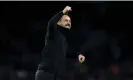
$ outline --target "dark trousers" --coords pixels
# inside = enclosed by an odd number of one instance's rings
[[[59,79],[55,79],[55,75],[48,72],[44,72],[44,70],[37,70],[36,74],[35,75],[35,80],[57,80]]]

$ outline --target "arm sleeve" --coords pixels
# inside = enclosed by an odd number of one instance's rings
[[[53,33],[55,29],[56,31],[56,26],[58,21],[60,20],[63,15],[64,15],[62,11],[59,12],[50,19],[48,23],[46,36],[44,37],[46,38],[45,41],[46,39],[45,44],[47,43],[47,39],[49,38],[53,38],[52,37],[54,33]]]
[[[55,15],[49,20],[48,24],[49,26],[53,26],[53,28],[56,24],[57,26],[57,23],[61,18],[63,16],[63,12],[61,11]]]

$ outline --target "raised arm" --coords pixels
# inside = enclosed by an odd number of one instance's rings
[[[50,25],[48,26],[53,26],[57,25],[57,23],[61,18],[64,14],[63,11],[60,11],[60,12],[53,16],[48,23]]]
[[[71,7],[67,6],[64,8],[65,9],[61,11],[51,18],[49,22],[48,21],[47,32],[45,38],[45,45],[49,44],[47,42],[48,39],[52,39],[53,38],[53,34],[55,33],[53,33],[56,28],[57,23],[61,18],[62,16],[70,11],[71,11]]]
[[[67,6],[64,8],[65,9],[61,11],[51,18],[49,22],[48,23],[49,26],[53,26],[57,25],[57,23],[61,18],[63,15],[70,11],[71,11],[71,7]]]

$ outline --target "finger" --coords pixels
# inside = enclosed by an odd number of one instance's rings
[[[83,59],[84,58],[80,58],[81,62]]]
[[[68,9],[71,10],[72,10],[70,6]]]
[[[86,61],[85,60],[85,58],[82,58],[82,62]]]
[[[66,7],[67,11],[71,11],[71,7]]]
[[[80,59],[79,57],[79,61],[82,61],[81,57]]]
[[[85,60],[82,59],[81,61],[83,62]]]
[[[85,58],[82,59],[85,60]]]
[[[69,11],[72,11],[71,7]]]
[[[80,59],[79,62],[82,63],[85,61],[82,59]]]

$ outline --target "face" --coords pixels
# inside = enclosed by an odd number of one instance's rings
[[[71,20],[69,16],[68,15],[64,15],[61,19],[60,21],[60,25],[66,28],[70,29],[71,27]]]

